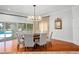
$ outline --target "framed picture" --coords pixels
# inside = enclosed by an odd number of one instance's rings
[[[55,29],[62,29],[62,20],[60,18],[56,18],[55,23]]]

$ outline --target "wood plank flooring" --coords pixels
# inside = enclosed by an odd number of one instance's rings
[[[11,42],[9,42],[7,41],[8,44],[12,44],[10,46],[6,46],[6,52],[43,52],[48,51],[46,52],[51,51],[79,51],[79,46],[72,43],[59,40],[53,39],[49,42],[46,42],[48,43],[44,46],[37,46],[35,49],[34,47],[26,48],[26,51],[24,47],[23,49],[23,46],[20,46],[19,50],[17,47],[17,41],[15,40],[11,40]],[[0,46],[0,52],[5,52],[4,49],[5,48]]]

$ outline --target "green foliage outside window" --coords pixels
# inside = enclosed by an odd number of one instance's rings
[[[18,25],[18,29],[22,30],[20,31],[25,31],[26,29],[26,24],[24,23],[19,23]]]
[[[33,24],[27,24],[27,31],[32,31],[33,29]]]
[[[19,23],[18,25],[18,29],[20,29],[22,31],[32,31],[33,29],[33,24],[29,24],[23,23]]]

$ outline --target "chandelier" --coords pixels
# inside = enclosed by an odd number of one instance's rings
[[[33,21],[41,21],[41,16],[36,16],[35,10],[36,11],[35,9],[36,5],[33,5],[34,9],[34,15],[32,16],[28,16],[29,19]]]

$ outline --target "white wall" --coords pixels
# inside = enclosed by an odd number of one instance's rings
[[[72,42],[73,42],[73,32],[72,27],[73,29],[72,24],[72,8],[69,9],[60,11],[54,12],[56,13],[52,13],[50,14],[49,25],[49,31],[52,32],[53,32],[53,34],[52,38],[53,38],[65,41]],[[54,22],[57,16],[61,17],[62,21],[62,30],[56,30],[55,28],[55,24],[54,26],[55,22]]]
[[[73,20],[73,39],[74,43],[79,45],[79,6],[75,6],[72,8]]]

